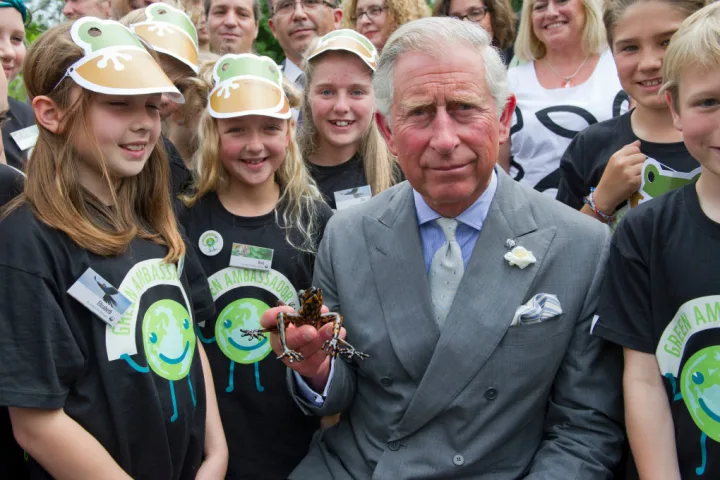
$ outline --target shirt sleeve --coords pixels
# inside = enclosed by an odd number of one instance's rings
[[[331,365],[328,380],[322,394],[315,392],[297,372],[293,371],[294,380],[299,392],[303,399],[311,403],[316,407],[319,408],[323,406],[332,381],[335,365],[335,361],[334,357],[331,361]]]
[[[58,302],[56,295],[65,293],[55,292],[51,281],[12,267],[0,265],[0,363],[0,405],[27,408],[58,409],[63,407],[69,391],[85,367],[85,358],[73,332],[73,328]]]
[[[592,330],[593,334],[630,349],[646,353],[654,353],[655,349],[653,334],[650,280],[651,275],[641,247],[642,243],[632,233],[633,222],[642,218],[637,216],[625,218],[613,236],[608,266],[602,289],[597,322]]]
[[[587,186],[579,167],[581,163],[585,158],[583,136],[580,134],[573,139],[561,158],[560,165],[560,181],[557,196],[557,200],[577,210],[581,209],[584,203],[583,198],[589,194],[589,187]]]

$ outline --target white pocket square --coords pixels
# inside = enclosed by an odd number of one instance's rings
[[[557,316],[563,313],[560,303],[556,295],[542,293],[534,296],[525,304],[517,308],[510,326],[528,325],[543,322],[549,319]]]

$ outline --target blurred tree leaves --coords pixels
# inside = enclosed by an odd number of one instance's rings
[[[261,2],[262,8],[262,16],[259,27],[259,32],[255,42],[255,49],[258,54],[268,56],[278,63],[282,61],[285,57],[282,49],[277,41],[274,37],[267,23],[269,16],[266,0],[256,0]]]

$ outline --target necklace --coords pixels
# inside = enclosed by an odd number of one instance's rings
[[[570,76],[564,76],[559,74],[553,67],[549,60],[545,60],[553,74],[560,78],[564,80],[563,87],[566,88],[570,88],[574,86],[572,80],[580,71],[590,58],[589,54],[583,61],[574,73]]]

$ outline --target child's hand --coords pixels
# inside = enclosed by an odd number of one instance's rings
[[[640,139],[623,147],[612,155],[607,165],[604,173],[594,192],[593,197],[596,207],[605,214],[611,215],[619,204],[628,199],[640,188],[642,176],[642,166],[647,157],[640,151]]]

